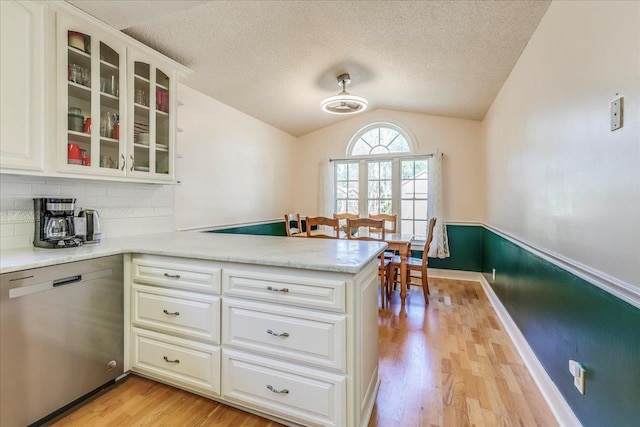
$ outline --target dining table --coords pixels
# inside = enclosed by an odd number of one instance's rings
[[[388,244],[388,250],[397,253],[400,258],[400,280],[401,288],[400,292],[401,304],[404,305],[407,293],[407,285],[409,278],[406,262],[410,255],[410,250],[411,244],[415,237],[413,234],[399,233],[385,233],[383,241]],[[360,230],[356,231],[352,234],[357,234],[361,237],[370,237],[379,239],[381,233],[375,232],[370,232],[365,227]],[[312,235],[327,235],[332,231],[325,229],[311,230]],[[340,239],[347,239],[347,232],[340,230]],[[293,234],[293,237],[307,237],[306,233]]]

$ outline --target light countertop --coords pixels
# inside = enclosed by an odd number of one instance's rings
[[[74,248],[56,249],[30,248],[0,251],[0,274],[112,255],[127,253],[141,253],[221,261],[348,273],[357,273],[370,261],[386,248],[387,243],[366,241],[298,238],[195,232],[173,232],[104,239],[101,243]]]

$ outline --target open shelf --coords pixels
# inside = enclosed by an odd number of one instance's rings
[[[159,110],[156,110],[156,112],[157,114],[163,116],[167,116],[168,118],[169,114],[169,113]]]
[[[86,101],[90,101],[91,97],[91,91],[90,87],[89,87],[72,82],[68,81],[69,93],[69,97],[71,97]]]
[[[73,142],[90,142],[91,138],[91,135],[87,133],[68,130],[69,140],[73,139]]]
[[[100,60],[100,64],[104,67],[114,71],[118,71],[119,70],[118,66],[108,62],[104,60]]]
[[[134,78],[138,80],[140,80],[144,82],[149,83],[149,79],[136,74],[134,74]]]
[[[100,141],[102,142],[106,142],[110,143],[119,144],[120,141],[117,139],[105,137],[100,137]]]

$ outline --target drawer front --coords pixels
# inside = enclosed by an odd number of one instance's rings
[[[336,426],[346,426],[345,396],[346,381],[344,376],[329,373],[266,359],[240,352],[224,349],[223,354],[223,398],[283,418],[309,425]]]
[[[314,308],[345,313],[345,282],[337,280],[318,279],[247,271],[237,271],[225,269],[223,273],[223,288],[225,295],[242,297],[303,307]]]
[[[221,272],[220,268],[208,265],[206,261],[197,261],[165,257],[134,257],[132,263],[132,282],[164,286],[210,293],[220,294],[220,280]]]
[[[346,315],[323,313],[224,297],[223,302],[223,343],[227,345],[293,361],[341,371],[345,372],[346,349],[344,345],[346,333]]]
[[[220,344],[220,297],[207,294],[200,294],[157,287],[134,284],[132,288],[132,320],[134,325],[156,329],[161,331],[195,338],[215,344]]]
[[[220,392],[220,347],[191,342],[177,338],[132,327],[132,351],[131,370],[136,371],[168,382],[177,385],[218,396]]]

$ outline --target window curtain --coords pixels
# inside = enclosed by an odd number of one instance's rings
[[[433,232],[433,240],[428,251],[428,257],[444,259],[450,257],[446,224],[444,204],[442,169],[442,159],[443,155],[438,149],[435,154],[429,159],[428,202],[428,213],[429,217],[436,217],[437,219]]]
[[[328,159],[324,159],[320,161],[319,184],[319,198],[318,205],[319,211],[317,215],[331,218],[334,211],[334,170],[333,163]]]

